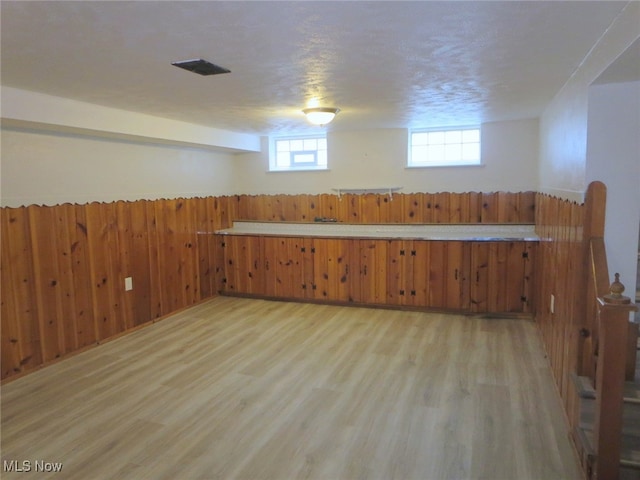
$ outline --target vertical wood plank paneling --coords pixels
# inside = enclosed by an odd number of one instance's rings
[[[469,192],[469,223],[482,223],[482,219],[483,201],[482,194],[477,192]]]
[[[445,246],[447,266],[446,273],[446,290],[445,294],[446,302],[445,306],[449,309],[468,309],[469,297],[468,280],[466,276],[469,270],[468,266],[470,261],[470,246],[468,242],[454,241],[448,241]]]
[[[507,256],[507,245],[500,242],[489,242],[489,264],[490,266],[488,283],[494,287],[490,290],[490,294],[488,300],[488,311],[504,312],[508,294],[508,279],[506,274]]]
[[[434,206],[436,202],[436,194],[432,193],[423,193],[423,217],[424,223],[435,223],[434,220],[435,216],[434,211]]]
[[[413,241],[413,249],[416,253],[412,263],[412,276],[414,296],[411,304],[415,306],[428,306],[429,279],[430,275],[429,269],[430,247],[432,242],[424,241]]]
[[[198,271],[195,252],[197,241],[195,231],[196,221],[194,203],[193,199],[182,199],[182,206],[179,210],[178,221],[178,243],[181,250],[179,253],[181,259],[181,282],[183,294],[183,302],[180,308],[195,304],[199,297],[199,284]]]
[[[157,212],[159,209],[159,201],[145,203],[145,216],[147,225],[150,274],[149,280],[150,286],[150,300],[149,304],[150,308],[151,318],[158,318],[162,316],[163,308],[163,300],[161,292],[161,278],[162,273],[161,268],[160,237],[159,227],[157,217]]]
[[[404,293],[405,283],[401,277],[405,262],[405,257],[404,242],[400,240],[396,241],[389,241],[387,245],[386,274],[386,296],[384,300],[384,304],[394,305],[398,305],[402,304]]]
[[[518,217],[515,221],[518,223],[535,223],[535,215],[536,193],[531,191],[525,192],[518,192]]]
[[[446,271],[447,267],[446,258],[446,242],[438,241],[430,242],[429,257],[427,264],[429,272],[429,286],[427,302],[435,308],[444,308],[446,305]]]
[[[133,290],[129,291],[125,291],[124,284],[125,277],[134,277],[133,272],[133,229],[131,217],[132,208],[130,202],[119,201],[115,203],[115,213],[117,220],[117,225],[116,234],[118,241],[118,249],[115,253],[117,260],[118,270],[114,279],[114,287],[116,298],[120,298],[120,310],[122,317],[121,324],[116,330],[119,332],[132,328],[136,323],[135,318],[134,295]]]
[[[45,207],[31,206],[28,209],[32,243],[31,258],[33,259],[36,300],[42,357],[45,362],[58,358],[64,353],[64,328],[60,303],[58,297],[60,289],[59,281],[59,269],[57,251],[57,239],[52,234],[55,230],[54,210]]]
[[[74,304],[76,315],[76,334],[78,349],[90,345],[97,341],[97,333],[95,329],[93,297],[92,293],[93,285],[91,281],[91,271],[87,225],[85,208],[75,205],[70,213],[68,228],[70,245],[70,252],[74,294]]]
[[[119,233],[120,227],[116,203],[101,204],[106,215],[107,234],[108,262],[107,266],[108,272],[108,286],[112,320],[112,332],[110,336],[126,331],[127,327],[125,320],[124,303],[123,299],[124,289],[124,277],[122,271],[120,238]]]
[[[320,194],[319,197],[319,216],[327,218],[337,218],[338,214],[338,202],[340,201],[336,195],[326,194]]]
[[[538,246],[535,242],[525,242],[525,250],[527,254],[524,264],[524,282],[523,289],[524,295],[527,299],[523,307],[523,311],[526,313],[533,313],[537,301],[535,287],[535,274],[534,259],[536,258]]]
[[[309,195],[304,195],[300,194],[293,197],[293,201],[295,202],[295,207],[296,215],[294,221],[305,222],[312,221],[313,219],[310,215],[310,205]]]
[[[129,204],[130,234],[129,239],[130,245],[129,272],[133,282],[133,291],[123,293],[128,296],[132,306],[132,324],[136,326],[144,323],[154,318],[151,307],[151,271],[149,245],[149,237],[147,229],[147,215],[146,201],[137,201]]]
[[[471,246],[471,257],[472,261],[470,285],[470,307],[472,312],[489,312],[488,298],[489,274],[489,264],[490,242],[473,242]]]
[[[347,301],[358,303],[362,301],[361,294],[361,272],[360,241],[357,239],[344,239],[346,255],[348,259],[346,267],[347,283],[346,288],[348,292]]]
[[[584,278],[589,274],[582,262],[584,248],[582,230],[585,223],[585,207],[559,198],[538,194],[535,198],[535,209],[527,215],[535,218],[536,232],[545,240],[536,247],[536,267],[528,267],[525,263],[525,268],[535,268],[535,289],[536,317],[555,380],[569,418],[575,420],[577,406],[569,380],[570,373],[593,375],[592,362],[582,360],[591,358],[595,347],[594,334],[587,338],[580,337],[579,330],[584,327],[585,315],[580,303],[590,294],[581,286]],[[529,195],[521,194],[521,204],[529,204],[531,200]],[[555,298],[554,314],[550,309],[550,298],[552,294]]]
[[[423,215],[423,195],[420,193],[414,193],[410,194],[404,195],[401,198],[403,199],[404,219],[403,223],[422,223]]]
[[[303,290],[304,298],[309,299],[313,299],[315,296],[315,292],[313,288],[315,279],[314,266],[314,253],[313,255],[315,239],[309,237],[305,237],[302,242],[302,247],[304,250],[302,257],[303,283]]]
[[[0,285],[1,289],[0,310],[0,315],[2,319],[2,328],[0,332],[0,359],[2,367],[2,378],[22,372],[23,342],[19,323],[20,319],[16,314],[19,310],[16,304],[14,292],[9,288],[13,283],[15,276],[12,268],[11,235],[9,225],[16,222],[15,216],[7,209],[0,209],[0,233],[2,240],[2,255],[0,269]]]
[[[320,238],[314,240],[312,252],[313,258],[313,266],[314,278],[312,287],[314,294],[314,298],[320,300],[326,300],[329,294],[329,282],[328,259],[328,254],[329,256],[327,239]]]
[[[481,208],[482,206],[481,215],[481,223],[498,223],[498,196],[494,193],[481,193]]]
[[[35,274],[33,268],[32,245],[32,238],[27,208],[3,209],[2,249],[3,275],[1,287],[2,303],[9,299],[13,300],[13,307],[9,313],[2,313],[2,328],[8,328],[11,333],[9,340],[13,344],[19,342],[19,364],[14,364],[7,366],[3,363],[2,376],[7,376],[27,371],[36,367],[43,362],[37,308]],[[6,280],[6,273],[10,273],[10,280]]]
[[[58,301],[60,305],[61,319],[59,326],[59,331],[62,338],[62,347],[61,355],[74,351],[79,348],[78,335],[78,320],[76,308],[76,289],[74,288],[72,258],[72,252],[73,244],[68,226],[75,221],[74,207],[69,204],[63,204],[53,210],[54,214],[55,229],[53,233],[57,240],[57,251],[55,256],[58,260],[59,284],[60,288]]]
[[[445,223],[465,223],[463,217],[464,213],[467,209],[465,202],[466,199],[465,194],[449,194],[449,208],[448,221]]]
[[[280,281],[277,276],[277,258],[275,255],[279,248],[279,239],[275,237],[267,237],[262,238],[265,279],[265,292],[267,296],[276,296],[278,291],[277,283]]]
[[[436,194],[434,199],[433,210],[433,223],[449,223],[450,218],[449,203],[450,195],[447,193],[441,193]]]
[[[85,211],[87,226],[92,291],[94,310],[94,326],[97,341],[101,341],[115,334],[110,287],[111,280],[110,273],[109,244],[109,226],[107,222],[107,215],[104,211],[103,204],[92,203],[85,206]]]
[[[214,217],[209,215],[208,206],[210,200],[206,198],[197,198],[195,206],[196,210],[196,232],[197,236],[196,241],[198,269],[199,273],[199,289],[201,297],[204,298],[211,296],[214,290],[212,279],[214,277],[215,261],[209,247],[209,237],[212,237],[215,230],[213,223]]]
[[[361,214],[360,218],[362,223],[369,224],[381,223],[380,216],[381,211],[380,206],[380,197],[375,194],[365,194],[360,196],[360,208]]]

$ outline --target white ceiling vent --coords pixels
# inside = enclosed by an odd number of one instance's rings
[[[206,60],[202,59],[194,59],[190,60],[172,62],[172,65],[204,76],[211,75],[221,74],[226,73],[230,73],[230,70],[220,66],[214,64]]]

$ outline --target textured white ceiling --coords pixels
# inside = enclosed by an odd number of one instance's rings
[[[125,2],[61,1],[27,2],[1,1],[1,72],[3,85],[235,131],[261,134],[301,132],[310,130],[300,111],[315,99],[323,106],[339,106],[341,112],[329,128],[334,130],[476,124],[482,122],[536,117],[565,83],[627,2],[604,1],[410,2],[279,2],[209,1]],[[230,74],[204,77],[173,67],[170,62],[201,57],[231,70]]]

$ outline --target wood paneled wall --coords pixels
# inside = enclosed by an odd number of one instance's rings
[[[536,316],[554,376],[568,415],[574,410],[575,397],[569,375],[578,372],[584,340],[580,338],[580,330],[584,324],[585,307],[587,294],[584,290],[586,272],[583,261],[584,250],[583,232],[585,209],[584,205],[545,195],[538,194],[536,204],[536,230],[541,239],[538,247],[536,259]],[[554,295],[554,313],[551,312],[551,295]]]
[[[215,293],[214,242],[206,235],[197,235],[199,231],[211,231],[221,216],[215,199],[211,198],[63,205],[48,207],[1,208],[2,247],[1,281],[2,351],[2,378],[36,368],[41,365],[192,304]],[[133,291],[124,291],[124,277],[133,277]]]
[[[231,200],[230,208],[233,218],[267,221],[312,221],[317,217],[336,218],[339,222],[356,223],[535,223],[535,192],[451,193],[444,193],[419,193],[386,195],[382,194],[344,194],[340,196],[330,194],[310,195],[240,195],[226,198]]]
[[[234,219],[286,221],[312,221],[316,217],[329,217],[352,223],[534,223],[536,194],[532,192],[504,193],[472,193],[426,193],[383,195],[250,195],[75,205],[67,204],[49,207],[33,205],[26,207],[0,209],[1,245],[1,346],[1,374],[3,379],[26,372],[214,295],[221,289],[222,252],[215,244],[213,231],[230,226]],[[133,277],[133,291],[124,291],[124,277]]]

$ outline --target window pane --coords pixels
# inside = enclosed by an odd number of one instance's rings
[[[461,158],[461,146],[458,142],[458,144],[449,144],[445,145],[444,160],[452,163],[459,162]]]
[[[411,132],[411,142],[408,166],[417,166],[477,165],[481,163],[481,152],[480,129],[425,131]]]
[[[466,130],[462,132],[462,142],[467,143],[475,143],[480,142],[480,131],[476,129],[477,130]]]
[[[479,163],[480,155],[480,143],[466,143],[468,144],[463,144],[462,149],[462,160],[467,161],[465,162],[470,162],[474,161]]]
[[[321,150],[323,151],[318,151],[317,158],[317,162],[319,166],[323,166],[326,167],[327,165],[327,154],[326,150]]]
[[[303,151],[304,149],[303,144],[304,144],[303,140],[291,140],[290,143],[290,147],[291,151]]]
[[[427,147],[425,146],[414,146],[411,150],[412,159],[412,163],[422,163],[426,161],[427,157]]]
[[[278,152],[277,156],[276,157],[276,163],[277,167],[289,167],[290,165],[290,156],[289,152]]]
[[[429,135],[430,134],[422,132],[424,133],[416,133],[412,134],[412,145],[427,145],[428,143],[428,139]]]
[[[462,132],[460,131],[449,131],[445,132],[445,143],[450,144],[454,143],[459,144],[461,143],[462,139]]]
[[[326,170],[328,162],[327,147],[327,142],[326,137],[311,135],[306,137],[291,137],[287,138],[283,137],[273,139],[273,151],[270,147],[269,166],[270,171],[276,171]]]
[[[316,150],[317,150],[317,140],[315,139],[305,139],[303,142],[303,150],[307,151]]]
[[[306,153],[302,153],[294,154],[293,159],[294,164],[315,164],[316,162],[316,156],[314,152],[309,153],[305,152]]]
[[[277,141],[276,143],[276,147],[277,151],[289,151],[289,141]]]
[[[445,132],[439,131],[437,132],[429,132],[428,135],[428,144],[443,144],[445,140]]]
[[[426,148],[428,148],[427,160],[431,163],[439,163],[445,161],[445,145],[431,145]]]

